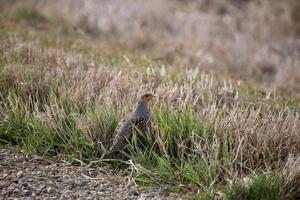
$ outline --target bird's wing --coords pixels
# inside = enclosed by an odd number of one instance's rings
[[[116,127],[114,131],[114,135],[113,138],[114,136],[113,143],[114,143],[116,138],[120,131],[122,127],[123,125],[124,127],[124,123],[125,124],[127,120],[126,119],[122,119],[121,122],[120,120]]]
[[[123,121],[119,123],[118,126],[115,131],[115,135],[113,141],[113,143],[109,150],[107,154],[115,153],[116,152],[123,149],[128,143],[129,140],[130,142],[132,130],[131,129],[131,125],[129,121]]]
[[[128,145],[132,137],[133,132],[134,128],[136,128],[143,132],[145,132],[149,129],[148,124],[150,120],[148,118],[142,117],[132,117],[128,120],[124,120],[119,123],[115,131],[115,135],[113,141],[113,143],[110,149],[109,150],[109,154],[112,153],[116,152],[120,150],[121,150]]]
[[[151,120],[147,117],[137,117],[130,120],[130,121],[132,125],[136,128],[137,128],[144,133],[145,132],[150,128],[151,124]]]

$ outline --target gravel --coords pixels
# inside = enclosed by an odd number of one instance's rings
[[[160,192],[158,187],[142,191],[133,184],[129,178],[104,174],[103,169],[95,168],[85,168],[61,163],[57,164],[35,156],[27,156],[20,152],[4,146],[0,146],[0,199],[127,199],[144,200],[151,199],[155,200],[162,199],[183,199],[177,194],[164,194]],[[86,177],[92,177],[92,179]],[[83,174],[88,176],[81,175]]]

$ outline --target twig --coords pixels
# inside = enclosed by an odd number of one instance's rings
[[[117,159],[98,159],[100,160],[90,161],[90,163],[86,166],[85,167],[85,168],[89,168],[92,164],[106,162],[112,162],[110,161],[114,162],[118,162],[123,163],[129,165],[130,165],[130,162],[125,161]]]
[[[81,173],[82,176],[87,179],[94,180],[104,180],[101,178],[94,178],[87,175],[83,173]]]
[[[78,159],[73,159],[76,161],[80,163],[82,167],[83,166],[86,166],[87,164],[82,161]]]

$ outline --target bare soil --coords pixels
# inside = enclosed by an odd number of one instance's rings
[[[129,177],[124,177],[107,174],[100,168],[89,168],[71,165],[67,163],[56,163],[40,157],[32,156],[28,156],[21,152],[9,148],[5,146],[0,146],[0,199],[183,199],[175,194],[164,194],[157,188],[147,189],[147,191],[137,188]]]

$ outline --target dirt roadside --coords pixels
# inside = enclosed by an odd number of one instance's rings
[[[85,168],[62,163],[54,163],[35,156],[28,156],[16,150],[4,146],[0,146],[0,199],[129,199],[137,199],[141,200],[148,199],[182,199],[178,195],[174,194],[163,195],[157,188],[147,191],[142,191],[138,188],[127,177],[114,176],[106,174],[99,168],[93,168],[85,169]]]

